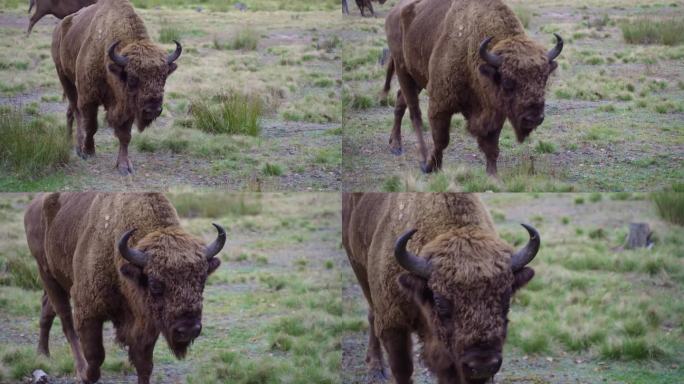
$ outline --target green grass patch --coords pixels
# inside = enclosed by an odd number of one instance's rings
[[[680,44],[684,41],[684,18],[678,18],[656,19],[654,18],[643,17],[635,19],[624,21],[619,24],[621,30],[625,41],[630,44],[656,44],[672,46]]]
[[[262,212],[262,205],[260,197],[256,195],[234,194],[214,192],[210,192],[199,194],[195,193],[177,192],[173,192],[168,194],[171,201],[181,217],[191,218],[198,217],[218,218],[226,216],[234,216],[257,215]]]
[[[203,131],[215,134],[239,134],[253,136],[259,136],[261,129],[260,125],[262,116],[264,111],[264,104],[261,98],[236,92],[230,92],[217,95],[208,100],[206,99],[200,99],[193,102],[190,107],[190,111],[193,121],[193,127]]]

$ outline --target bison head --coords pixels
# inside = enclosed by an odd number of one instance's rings
[[[136,229],[130,230],[123,234],[118,242],[118,250],[122,257],[129,262],[120,267],[121,274],[134,283],[137,298],[148,313],[142,315],[151,317],[158,330],[163,334],[170,348],[179,359],[184,357],[190,344],[201,332],[202,296],[207,276],[218,268],[220,261],[216,256],[224,246],[227,235],[221,226],[214,224],[218,232],[217,240],[206,246],[178,228],[168,228],[152,232],[141,239],[135,248],[129,248],[128,241]]]
[[[517,140],[521,142],[544,120],[545,90],[549,75],[558,67],[555,60],[560,54],[563,48],[563,39],[556,33],[557,45],[548,52],[529,39],[517,37],[507,39],[497,43],[492,51],[488,51],[488,46],[493,37],[484,38],[479,47],[479,57],[484,63],[479,66],[479,71],[488,81],[487,88],[491,105],[500,106],[504,114],[511,122],[516,133]]]
[[[408,252],[406,245],[416,230],[408,231],[397,240],[395,248],[395,259],[407,271],[398,277],[399,286],[420,310],[419,332],[423,342],[423,357],[427,366],[439,378],[439,382],[484,383],[497,373],[502,363],[502,350],[506,335],[508,321],[507,316],[512,295],[518,289],[526,284],[534,275],[534,271],[526,265],[535,257],[540,245],[540,239],[536,230],[530,226],[524,225],[531,238],[524,248],[515,252],[494,234],[477,229],[455,229],[437,237],[422,247],[423,258]]]
[[[177,64],[173,63],[181,56],[182,46],[175,40],[176,50],[168,55],[152,44],[144,41],[128,44],[118,54],[116,50],[121,41],[116,41],[109,46],[108,55],[110,62],[107,67],[125,98],[128,110],[134,113],[137,124],[141,129],[146,127],[161,114],[164,92],[164,88],[167,77],[177,69]]]

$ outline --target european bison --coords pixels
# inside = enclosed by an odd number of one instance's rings
[[[96,382],[100,377],[100,367],[105,357],[102,335],[104,321],[112,321],[116,332],[116,341],[128,348],[129,357],[137,372],[139,384],[149,383],[153,365],[153,348],[161,333],[177,358],[184,358],[191,343],[201,332],[202,296],[207,277],[221,265],[217,255],[225,245],[226,235],[222,226],[214,224],[219,233],[216,240],[207,245],[181,228],[175,209],[162,194],[53,193],[36,197],[28,207],[25,216],[25,228],[29,248],[37,263],[46,294],[41,314],[39,352],[47,353],[50,327],[56,314],[60,318],[64,333],[71,347],[78,376],[86,383]]]
[[[377,1],[380,5],[384,4],[387,0],[355,0],[358,8],[359,8],[362,17],[365,17],[366,15],[364,11],[367,8],[370,12],[370,16],[376,17],[372,4],[372,1]],[[346,0],[343,0],[343,13],[346,6]],[[347,8],[346,14],[350,13],[349,12]]]
[[[33,27],[40,19],[46,15],[51,14],[60,19],[62,19],[68,15],[74,13],[83,8],[96,2],[98,0],[29,0],[29,8],[28,13],[30,14],[34,6],[36,7],[36,11],[30,18],[27,35],[30,35]]]
[[[526,246],[517,252],[498,236],[486,208],[475,194],[402,194],[360,193],[343,195],[343,243],[353,269],[369,305],[369,341],[366,360],[373,376],[380,379],[386,378],[381,343],[387,353],[392,374],[398,384],[410,383],[413,369],[411,333],[416,332],[423,345],[421,358],[440,383],[483,383],[494,376],[502,364],[502,349],[507,331],[507,316],[512,294],[534,277],[534,271],[526,265],[535,257],[540,245],[539,235],[533,227],[524,225],[531,236]]]
[[[487,174],[497,176],[498,143],[500,132],[507,118],[512,124],[520,143],[544,120],[545,90],[548,78],[558,65],[554,60],[562,52],[563,40],[556,33],[557,45],[548,52],[527,36],[522,25],[511,9],[500,0],[401,0],[387,15],[385,27],[392,60],[388,65],[384,95],[389,91],[389,81],[396,71],[400,89],[397,94],[393,129],[389,140],[392,153],[401,155],[401,121],[408,105],[413,127],[417,135],[423,173],[441,169],[443,153],[449,142],[450,121],[453,114],[461,112],[467,121],[467,129],[475,137],[487,160]],[[418,95],[424,87],[429,93],[428,117],[434,144],[434,148],[429,160],[426,146],[422,137],[422,121]]]
[[[62,20],[53,33],[52,55],[59,78],[69,103],[67,114],[68,134],[71,138],[74,115],[77,121],[77,153],[84,159],[95,155],[94,136],[97,130],[97,114],[100,104],[107,110],[106,119],[120,142],[116,166],[122,175],[133,174],[133,168],[128,156],[128,146],[131,139],[131,128],[134,121],[141,132],[161,114],[166,78],[178,68],[174,62],[181,56],[182,46],[176,41],[176,50],[168,55],[151,41],[142,20],[136,13],[128,0],[110,0],[100,2]]]

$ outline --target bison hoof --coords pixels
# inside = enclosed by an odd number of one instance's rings
[[[389,376],[384,368],[374,368],[370,369],[368,375],[371,383],[380,383],[385,382],[389,380]]]
[[[128,166],[123,165],[116,167],[118,168],[118,172],[123,176],[132,176],[134,173],[133,168]]]
[[[81,148],[76,148],[76,153],[81,159],[86,160],[94,156],[94,151],[90,151],[79,149]]]
[[[400,146],[398,147],[391,147],[390,150],[392,154],[397,156],[402,155],[403,151],[402,147]]]
[[[433,169],[433,167],[429,164],[424,163],[426,162],[420,162],[420,168],[423,173],[426,174],[432,173]]]

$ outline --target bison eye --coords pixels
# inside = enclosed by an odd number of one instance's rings
[[[127,87],[132,90],[134,90],[138,88],[140,82],[138,78],[136,76],[132,76],[132,75],[128,77],[127,82]]]
[[[155,297],[158,297],[164,294],[164,285],[163,283],[156,280],[150,279],[149,284],[149,290],[151,295]]]
[[[511,92],[515,89],[516,85],[515,81],[510,79],[503,79],[502,84],[503,89],[507,92]]]

